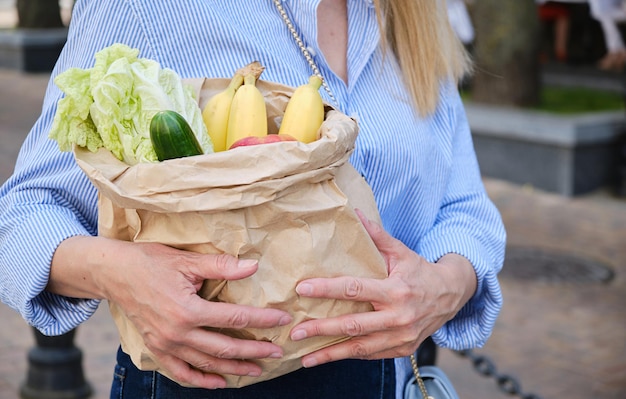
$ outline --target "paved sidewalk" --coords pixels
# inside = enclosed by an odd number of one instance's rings
[[[512,249],[530,248],[554,251],[601,262],[612,268],[616,276],[608,283],[551,283],[522,279],[510,271],[502,274],[505,305],[487,347],[474,351],[495,361],[499,372],[513,376],[521,382],[523,391],[534,393],[545,399],[626,399],[626,220],[626,200],[614,198],[610,193],[600,192],[574,199],[541,192],[489,178],[485,183],[491,196],[501,211],[508,230],[509,244]],[[47,79],[46,75],[28,75],[15,71],[0,70],[0,183],[10,175],[19,147],[38,114]],[[83,351],[86,377],[95,389],[94,399],[107,399],[118,336],[104,305],[92,319],[78,329],[77,344]],[[0,303],[0,319],[3,323],[0,333],[0,399],[15,399],[26,372],[26,353],[33,343],[32,333],[17,314]],[[439,363],[449,374],[463,399],[502,399],[511,397],[498,390],[493,379],[480,376],[468,360],[446,350],[441,350]]]

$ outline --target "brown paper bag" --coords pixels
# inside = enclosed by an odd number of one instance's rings
[[[229,387],[240,387],[277,377],[300,368],[302,355],[344,340],[348,337],[320,337],[292,343],[288,331],[304,320],[372,310],[370,304],[297,297],[295,285],[306,278],[348,275],[383,279],[387,274],[385,263],[352,208],[359,208],[372,220],[380,220],[371,190],[362,177],[347,162],[354,145],[358,129],[354,120],[329,108],[319,140],[310,144],[291,142],[244,147],[229,151],[150,164],[125,165],[104,149],[94,154],[82,148],[75,148],[76,161],[99,190],[99,235],[134,242],[158,242],[178,248],[203,253],[226,253],[243,258],[258,259],[260,269],[252,277],[235,281],[206,281],[199,294],[206,299],[287,310],[294,318],[292,325],[271,329],[220,330],[225,334],[242,338],[271,341],[283,347],[285,355],[281,360],[258,360],[264,371],[261,377],[224,376]],[[110,310],[118,329],[123,350],[130,355],[135,365],[142,370],[157,370],[166,374],[155,360],[132,323],[115,303],[110,303]],[[258,86],[267,98],[270,129],[276,131],[276,122],[283,112],[292,89],[285,86],[259,81]],[[197,88],[201,107],[212,94],[226,87],[229,81],[222,79],[190,80]]]

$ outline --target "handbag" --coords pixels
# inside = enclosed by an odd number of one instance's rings
[[[460,399],[451,382],[442,369],[436,366],[424,366],[418,367],[415,355],[411,355],[411,362],[415,379],[411,379],[406,385],[404,391],[404,399]]]

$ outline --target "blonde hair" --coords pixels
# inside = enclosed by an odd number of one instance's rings
[[[378,13],[378,22],[382,37],[387,39],[383,42],[384,48],[390,47],[398,60],[404,79],[418,112],[423,116],[434,112],[439,100],[440,83],[446,79],[453,79],[457,84],[463,76],[471,71],[471,59],[450,25],[445,0],[374,0]]]

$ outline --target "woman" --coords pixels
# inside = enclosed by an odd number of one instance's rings
[[[97,237],[96,192],[68,152],[63,154],[47,136],[61,91],[49,84],[42,114],[24,144],[13,176],[2,186],[0,201],[0,268],[4,284],[1,298],[45,334],[61,334],[88,319],[103,298],[117,302],[133,321],[162,366],[181,383],[205,389],[184,388],[158,374],[139,371],[120,350],[111,397],[201,398],[398,397],[412,370],[405,360],[429,335],[441,346],[460,349],[482,345],[490,334],[502,303],[497,277],[503,260],[504,233],[499,214],[484,192],[463,107],[454,83],[467,70],[467,58],[448,23],[445,6],[440,1],[286,0],[280,2],[331,91],[321,93],[342,111],[358,120],[360,131],[351,162],[372,186],[384,226],[362,221],[388,263],[389,278],[380,280],[342,278],[305,280],[295,288],[301,296],[337,298],[371,302],[375,311],[336,319],[311,320],[294,327],[290,337],[295,340],[318,335],[353,335],[352,339],[302,357],[303,369],[276,379],[238,389],[207,390],[225,386],[220,374],[258,375],[261,371],[253,359],[282,356],[281,348],[271,343],[228,338],[203,326],[268,328],[289,323],[290,314],[272,309],[257,309],[204,301],[195,293],[204,279],[240,279],[255,273],[256,262],[231,257],[193,254],[156,244],[134,244]],[[167,1],[79,0],[75,6],[67,42],[53,73],[53,77],[70,67],[91,68],[95,52],[116,42],[123,42],[185,77],[225,77],[254,59],[266,67],[262,78],[296,87],[308,78],[312,70],[274,1]]]

